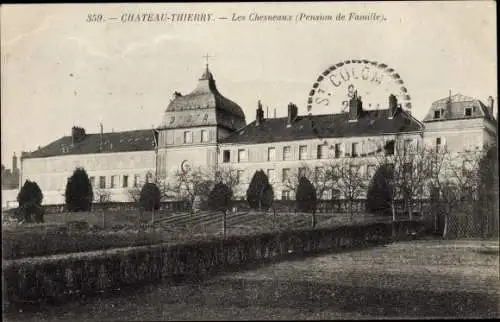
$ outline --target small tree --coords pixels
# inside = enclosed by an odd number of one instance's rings
[[[226,218],[227,212],[231,206],[232,195],[233,195],[232,191],[226,184],[222,183],[217,183],[211,191],[209,195],[209,207],[214,211],[221,211],[223,214],[223,226],[224,238],[226,235]]]
[[[68,180],[66,187],[65,194],[65,199],[66,205],[68,210],[72,212],[85,211],[90,211],[93,199],[93,192],[91,183],[89,178],[86,172],[83,168],[76,168],[72,176]]]
[[[254,174],[247,190],[247,200],[251,208],[261,210],[262,208],[262,201],[264,193],[264,189],[269,185],[269,181],[267,176],[263,170],[258,170]]]
[[[367,192],[366,208],[367,212],[387,215],[391,212],[393,191],[392,182],[393,172],[392,167],[388,164],[383,164],[378,167],[372,179]]]
[[[311,212],[313,216],[312,219],[313,220],[312,225],[314,228],[316,225],[316,220],[315,215],[317,199],[316,190],[313,184],[304,176],[299,179],[299,184],[296,191],[296,202],[298,210],[302,212]]]
[[[268,183],[263,190],[263,192],[261,202],[261,206],[263,210],[267,210],[271,208],[273,204],[274,198],[274,192],[271,184]]]
[[[140,194],[139,203],[142,208],[147,211],[153,211],[158,210],[160,206],[161,192],[157,185],[153,183],[145,183],[142,188]]]
[[[35,219],[38,222],[43,222],[43,213],[41,205],[43,198],[43,194],[37,183],[33,181],[26,180],[19,192],[17,198],[20,214],[22,215],[25,222],[29,222],[33,221],[32,214],[36,214]]]

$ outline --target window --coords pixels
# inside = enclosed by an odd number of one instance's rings
[[[434,119],[439,119],[441,116],[440,110],[435,110],[434,113]]]
[[[124,175],[123,178],[122,186],[125,188],[128,187],[128,175]]]
[[[327,144],[317,145],[317,159],[321,159],[326,158],[327,154]]]
[[[209,137],[208,132],[207,130],[201,130],[201,141],[203,142],[207,142],[209,141]]]
[[[282,193],[282,200],[290,200],[290,191],[286,190],[283,190]]]
[[[286,168],[282,170],[282,182],[286,182],[289,177],[290,171],[290,169]]]
[[[184,134],[184,143],[187,144],[192,143],[192,133],[189,131],[185,131]]]
[[[335,158],[340,158],[341,156],[341,147],[340,143],[336,143],[335,146]]]
[[[307,146],[303,145],[301,146],[299,146],[299,160],[306,160],[307,158]]]
[[[411,151],[412,145],[412,141],[414,140],[410,139],[405,139],[404,142],[404,151],[409,152],[407,151]]]
[[[439,151],[440,150],[442,141],[440,137],[437,137],[435,143],[436,141],[436,151]]]
[[[319,180],[318,179],[322,174],[324,172],[324,168],[322,167],[317,167],[319,166],[315,167],[314,174],[315,180]]]
[[[370,178],[374,176],[373,175],[375,174],[375,165],[370,164],[372,165],[367,165],[367,174]]]
[[[93,176],[90,177],[90,182],[92,187],[95,187],[95,177]]]
[[[274,169],[268,169],[267,172],[267,174],[269,182],[274,182],[275,180],[275,173]]]
[[[472,108],[468,107],[470,108],[465,108],[465,116],[472,116]]]
[[[395,141],[393,140],[389,140],[391,141],[387,141],[387,143],[385,145],[385,155],[394,155],[394,151]]]
[[[243,162],[247,161],[247,151],[244,149],[239,149],[238,152],[238,162]]]
[[[139,176],[140,175],[136,174],[134,176],[134,187],[138,187]]]
[[[352,143],[351,148],[352,146],[351,156],[353,157],[357,157],[358,155],[358,143]]]
[[[238,170],[237,173],[237,184],[243,183],[244,170]]]
[[[112,175],[114,176],[111,176],[110,181],[110,188],[115,188],[116,180],[116,176]]]
[[[104,189],[102,188],[106,188],[106,180],[105,176],[100,176],[99,179],[99,188]]]
[[[290,148],[290,146],[286,146],[284,147],[283,148],[283,160],[292,160],[291,146]]]
[[[224,150],[223,153],[223,163],[227,163],[230,162],[230,151],[228,150]]]
[[[268,161],[272,161],[276,160],[275,149],[274,147],[270,147],[269,149],[268,147]]]
[[[305,167],[300,167],[298,170],[298,174],[299,178],[304,177],[308,176],[307,175],[307,168]]]

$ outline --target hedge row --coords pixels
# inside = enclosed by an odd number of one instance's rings
[[[201,277],[216,271],[223,270],[233,267],[240,269],[246,265],[274,259],[353,247],[362,247],[391,241],[392,229],[390,222],[374,224],[283,232],[279,234],[263,234],[251,236],[242,236],[211,241],[173,245],[158,245],[137,247],[96,252],[92,252],[5,261],[3,267],[3,279],[4,305],[51,300],[66,300],[74,294],[86,294],[115,289],[134,284],[172,278],[180,276]],[[424,228],[421,223],[405,221],[395,223],[395,230],[399,239],[408,237],[412,231],[421,232]]]
[[[76,230],[63,226],[59,226],[51,228],[25,229],[15,231],[4,231],[2,238],[2,253],[3,259],[15,259],[25,257],[41,256],[58,254],[100,250],[111,248],[138,246],[156,244],[162,241],[159,234],[150,233],[142,231],[110,231],[95,229]]]

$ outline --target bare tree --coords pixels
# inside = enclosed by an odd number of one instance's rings
[[[172,187],[178,199],[187,201],[190,203],[192,212],[194,210],[195,202],[198,198],[205,200],[207,199],[214,184],[214,180],[210,172],[200,167],[193,167],[186,171],[184,170],[177,170],[174,172],[172,177],[174,181]]]
[[[354,213],[353,209],[354,201],[359,198],[363,195],[367,187],[366,182],[366,172],[362,170],[363,162],[354,158],[343,158],[338,164],[338,183],[342,194],[345,200],[347,200],[349,204],[349,212],[352,219]]]

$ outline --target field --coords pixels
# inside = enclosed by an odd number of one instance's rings
[[[223,236],[223,216],[220,212],[178,213],[161,213],[156,215],[152,224],[152,213],[140,214],[131,212],[127,213],[108,212],[104,213],[46,214],[44,224],[32,224],[14,225],[3,227],[3,238],[2,242],[3,258],[8,259],[24,257],[52,255],[62,253],[79,252],[121,247],[126,247],[162,243],[176,243],[186,241],[203,240]],[[226,220],[226,236],[239,235],[246,235],[255,233],[296,229],[311,227],[312,218],[311,214],[297,213],[280,213],[275,216],[271,213],[253,212],[239,212],[228,214]],[[360,215],[353,218],[345,214],[317,214],[317,227],[335,226],[363,222],[373,222],[387,219]],[[77,228],[77,222],[84,222],[88,224]]]
[[[111,297],[101,297],[85,299],[58,307],[43,307],[34,312],[20,312],[4,317],[7,321],[80,321],[97,320],[101,321],[122,320],[214,320],[325,319],[414,318],[499,318],[499,269],[498,242],[469,241],[417,241],[392,244],[382,247],[324,255],[266,265],[250,271],[227,274],[213,278],[202,283],[177,285],[159,284],[121,292]]]

